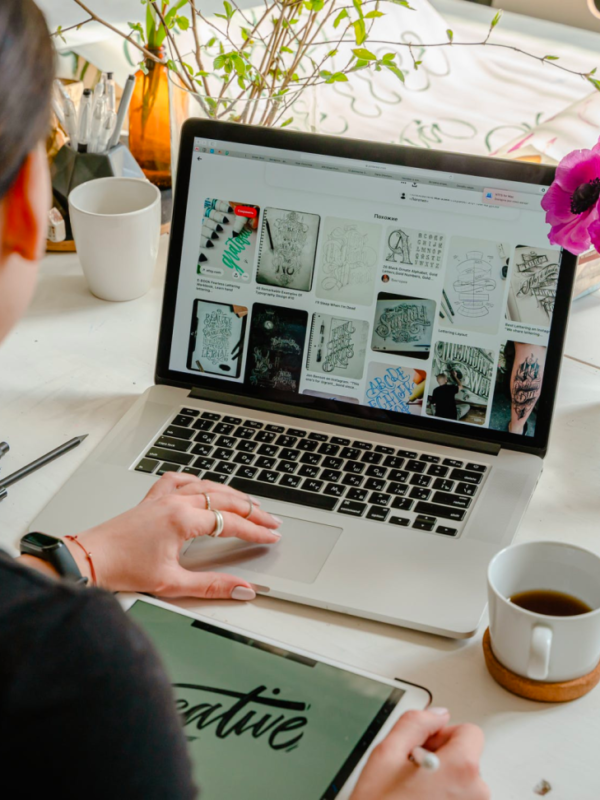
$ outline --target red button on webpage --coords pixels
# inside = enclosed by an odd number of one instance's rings
[[[252,219],[256,218],[258,215],[258,209],[248,206],[238,205],[234,209],[235,215],[245,217]]]

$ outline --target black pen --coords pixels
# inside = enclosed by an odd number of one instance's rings
[[[274,250],[273,242],[270,227],[268,220],[265,220],[266,226],[267,231],[271,250]]]
[[[22,479],[26,477],[33,472],[73,449],[83,442],[87,434],[75,438],[56,448],[43,456],[4,478],[0,483],[0,499],[2,496],[3,490]]]
[[[0,442],[0,458],[1,458],[6,455],[9,451],[10,447],[7,442]]]

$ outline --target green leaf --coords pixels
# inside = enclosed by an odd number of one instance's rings
[[[368,50],[364,48],[357,48],[352,50],[357,59],[361,59],[369,61],[371,60],[375,60],[378,58]]]
[[[286,53],[293,54],[293,50],[290,48],[286,46],[284,46],[280,48],[280,52],[282,53],[284,52]]]
[[[334,29],[338,29],[337,28],[343,19],[349,17],[347,9],[343,9],[337,16],[333,24]]]
[[[208,42],[206,46],[208,48],[212,47],[216,42],[217,41],[216,37],[213,36]]]
[[[348,79],[347,75],[341,72],[336,72],[331,76],[331,80],[335,82],[346,82],[349,80]]]
[[[235,12],[235,10],[231,4],[228,0],[224,0],[223,5],[224,6],[227,17],[228,21],[229,20],[234,16]]]
[[[233,60],[233,65],[235,69],[239,76],[244,76],[246,73],[246,65],[243,59],[238,56],[234,56],[232,60]]]
[[[597,68],[593,68],[588,74],[588,76],[591,76],[595,74],[597,70]]]
[[[337,56],[338,51],[337,49],[333,49],[327,53],[326,58],[333,58],[336,54]]]
[[[138,65],[139,69],[143,72],[144,75],[148,75],[149,73],[148,69],[146,65],[145,60],[142,60]]]
[[[332,73],[330,71],[326,70],[321,70],[319,73],[320,77],[324,78],[328,78],[331,77]]]
[[[226,15],[217,13],[215,13],[214,16],[222,19],[226,21],[227,21],[227,19]]]
[[[361,19],[363,18],[362,4],[362,0],[352,0],[353,4]]]
[[[550,61],[559,60],[559,57],[557,56],[549,55],[545,55],[543,60]]]
[[[237,82],[241,89],[246,89],[246,84],[243,76],[239,75],[237,79]]]
[[[184,67],[191,77],[194,73],[194,71],[192,67],[192,66],[185,62],[182,62],[183,67]]]
[[[600,91],[600,80],[594,78],[590,76],[587,76],[587,80],[592,84],[597,91]]]
[[[366,27],[363,19],[360,19],[352,23],[354,29],[356,44],[359,45],[363,44],[365,40],[367,35],[366,31]]]
[[[177,72],[177,67],[175,63],[172,59],[169,59],[166,63],[167,68],[172,71]]]
[[[293,122],[294,118],[292,116],[282,123],[280,127],[285,127],[289,125]]]
[[[390,0],[395,4],[400,5],[410,10],[415,10],[408,2],[407,0]]]
[[[213,63],[213,67],[216,71],[222,68],[226,60],[224,55],[219,55],[214,59]]]
[[[490,29],[491,28],[492,29],[497,26],[501,19],[503,12],[502,10],[499,10],[494,17],[491,23]]]
[[[388,53],[387,53],[382,57],[382,61],[391,61],[395,58],[397,54],[392,52]]]
[[[250,37],[250,35],[248,29],[244,27],[243,27],[239,30],[241,30],[241,35],[244,42],[248,41]]]
[[[404,83],[405,79],[404,73],[396,66],[391,64],[385,63],[384,66],[395,75]]]
[[[449,42],[452,42],[454,37],[453,31],[451,29],[447,29],[447,31],[446,31]]]
[[[351,71],[357,71],[365,68],[369,66],[369,62],[364,60],[357,60],[356,62],[350,70]]]
[[[374,10],[369,12],[365,15],[365,19],[372,19],[384,16],[384,13],[376,10]]]
[[[184,31],[188,30],[190,26],[190,22],[188,18],[184,16],[180,16],[176,18],[176,23],[180,30]]]

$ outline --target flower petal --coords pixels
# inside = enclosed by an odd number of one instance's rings
[[[590,237],[591,245],[600,253],[600,220],[596,219],[589,227],[588,230]]]
[[[550,187],[544,196],[541,203],[542,207],[546,212],[546,222],[552,225],[562,224],[570,221],[575,216],[571,211],[571,200],[572,194],[566,191],[555,182]]]
[[[559,225],[553,227],[549,235],[549,240],[551,244],[563,247],[575,255],[579,255],[587,251],[590,247],[590,238],[589,227],[598,220],[598,213],[595,206],[593,210],[586,214],[586,220],[581,219],[584,215],[575,216],[571,222]]]
[[[572,193],[582,184],[587,183],[595,179],[600,177],[600,152],[595,152],[591,150],[577,150],[567,155],[560,163],[557,168],[555,181],[566,191]]]

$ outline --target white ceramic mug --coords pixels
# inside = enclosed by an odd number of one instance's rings
[[[147,292],[151,284],[157,259],[161,225],[161,195],[157,187],[142,179],[108,177],[91,181],[74,188],[69,197],[70,218],[78,255],[91,292],[101,299],[111,301],[126,301],[136,299]]]
[[[566,543],[541,541],[519,544],[506,548],[493,558],[488,568],[488,589],[491,645],[496,658],[511,671],[527,678],[547,682],[563,682],[586,675],[594,669],[600,660],[600,558],[592,552]],[[512,603],[509,598],[517,593],[537,590],[550,590],[572,595],[587,604],[593,611],[575,616],[551,616],[532,612]]]

